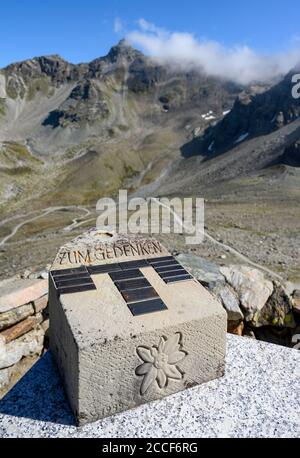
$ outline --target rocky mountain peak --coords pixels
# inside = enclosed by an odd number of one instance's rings
[[[233,147],[246,140],[263,135],[267,135],[300,118],[300,101],[292,97],[292,78],[293,72],[289,72],[283,79],[273,86],[268,85],[250,86],[238,95],[231,111],[216,125],[206,131],[204,136],[199,141],[198,154],[208,153],[219,154]]]
[[[110,60],[113,64],[117,62],[121,59],[125,59],[131,62],[138,57],[142,57],[142,53],[135,49],[129,44],[127,40],[123,39],[122,39],[116,45],[112,47],[106,57],[106,59]]]
[[[24,84],[31,85],[34,80],[47,77],[56,84],[61,84],[71,78],[76,69],[75,65],[69,63],[60,56],[55,54],[56,55],[51,55],[41,56],[12,64],[3,69],[3,72],[7,79],[7,95],[13,98],[19,95],[23,97],[25,90]]]
[[[11,64],[2,69],[8,73],[19,71],[21,72],[25,69],[35,69],[39,67],[48,66],[55,66],[57,67],[62,65],[66,66],[71,65],[58,54],[51,55],[47,55],[35,57]]]
[[[64,60],[61,56],[57,55],[52,55],[48,56],[44,56],[37,58],[37,60],[40,66],[41,72],[47,75],[47,76],[54,77],[59,73],[63,71],[69,70],[73,65]]]

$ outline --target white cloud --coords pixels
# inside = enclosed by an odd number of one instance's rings
[[[114,32],[117,33],[121,33],[123,30],[123,24],[121,18],[117,17],[116,17],[114,21]]]
[[[286,73],[300,62],[300,46],[296,45],[289,52],[273,55],[263,55],[244,45],[238,45],[232,48],[228,48],[216,41],[204,40],[197,40],[191,33],[177,32],[171,32],[157,26],[142,18],[137,21],[138,28],[128,33],[126,38],[132,44],[139,47],[146,53],[160,62],[179,67],[186,70],[194,69],[205,72],[206,74],[225,78],[246,84],[255,81],[264,81]]]
[[[161,36],[167,33],[165,29],[155,26],[154,24],[147,21],[143,18],[140,18],[137,22],[138,25],[140,29],[144,32],[148,32],[153,33],[159,36]]]

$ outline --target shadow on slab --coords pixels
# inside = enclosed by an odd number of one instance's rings
[[[58,372],[55,366],[50,352],[48,351],[45,355],[38,360],[34,365],[20,380],[4,397],[0,402],[0,413],[2,414],[20,417],[66,425],[75,425],[75,420],[68,404]]]

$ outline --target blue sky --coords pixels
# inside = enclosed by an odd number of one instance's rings
[[[255,0],[248,2],[240,0],[213,1],[209,0],[149,0],[108,1],[94,0],[37,0],[9,0],[1,3],[0,52],[0,67],[16,61],[44,54],[59,54],[73,63],[87,61],[106,54],[111,46],[121,38],[137,28],[136,21],[141,18],[171,32],[185,32],[193,35],[198,40],[214,40],[227,47],[237,45],[246,45],[261,53],[273,53],[285,51],[294,46],[300,47],[300,14],[299,1]]]

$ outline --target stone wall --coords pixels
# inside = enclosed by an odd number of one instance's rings
[[[45,279],[24,279],[16,277],[0,282],[0,397],[26,372],[43,352],[47,344],[47,333],[49,325],[48,312],[48,281]]]

